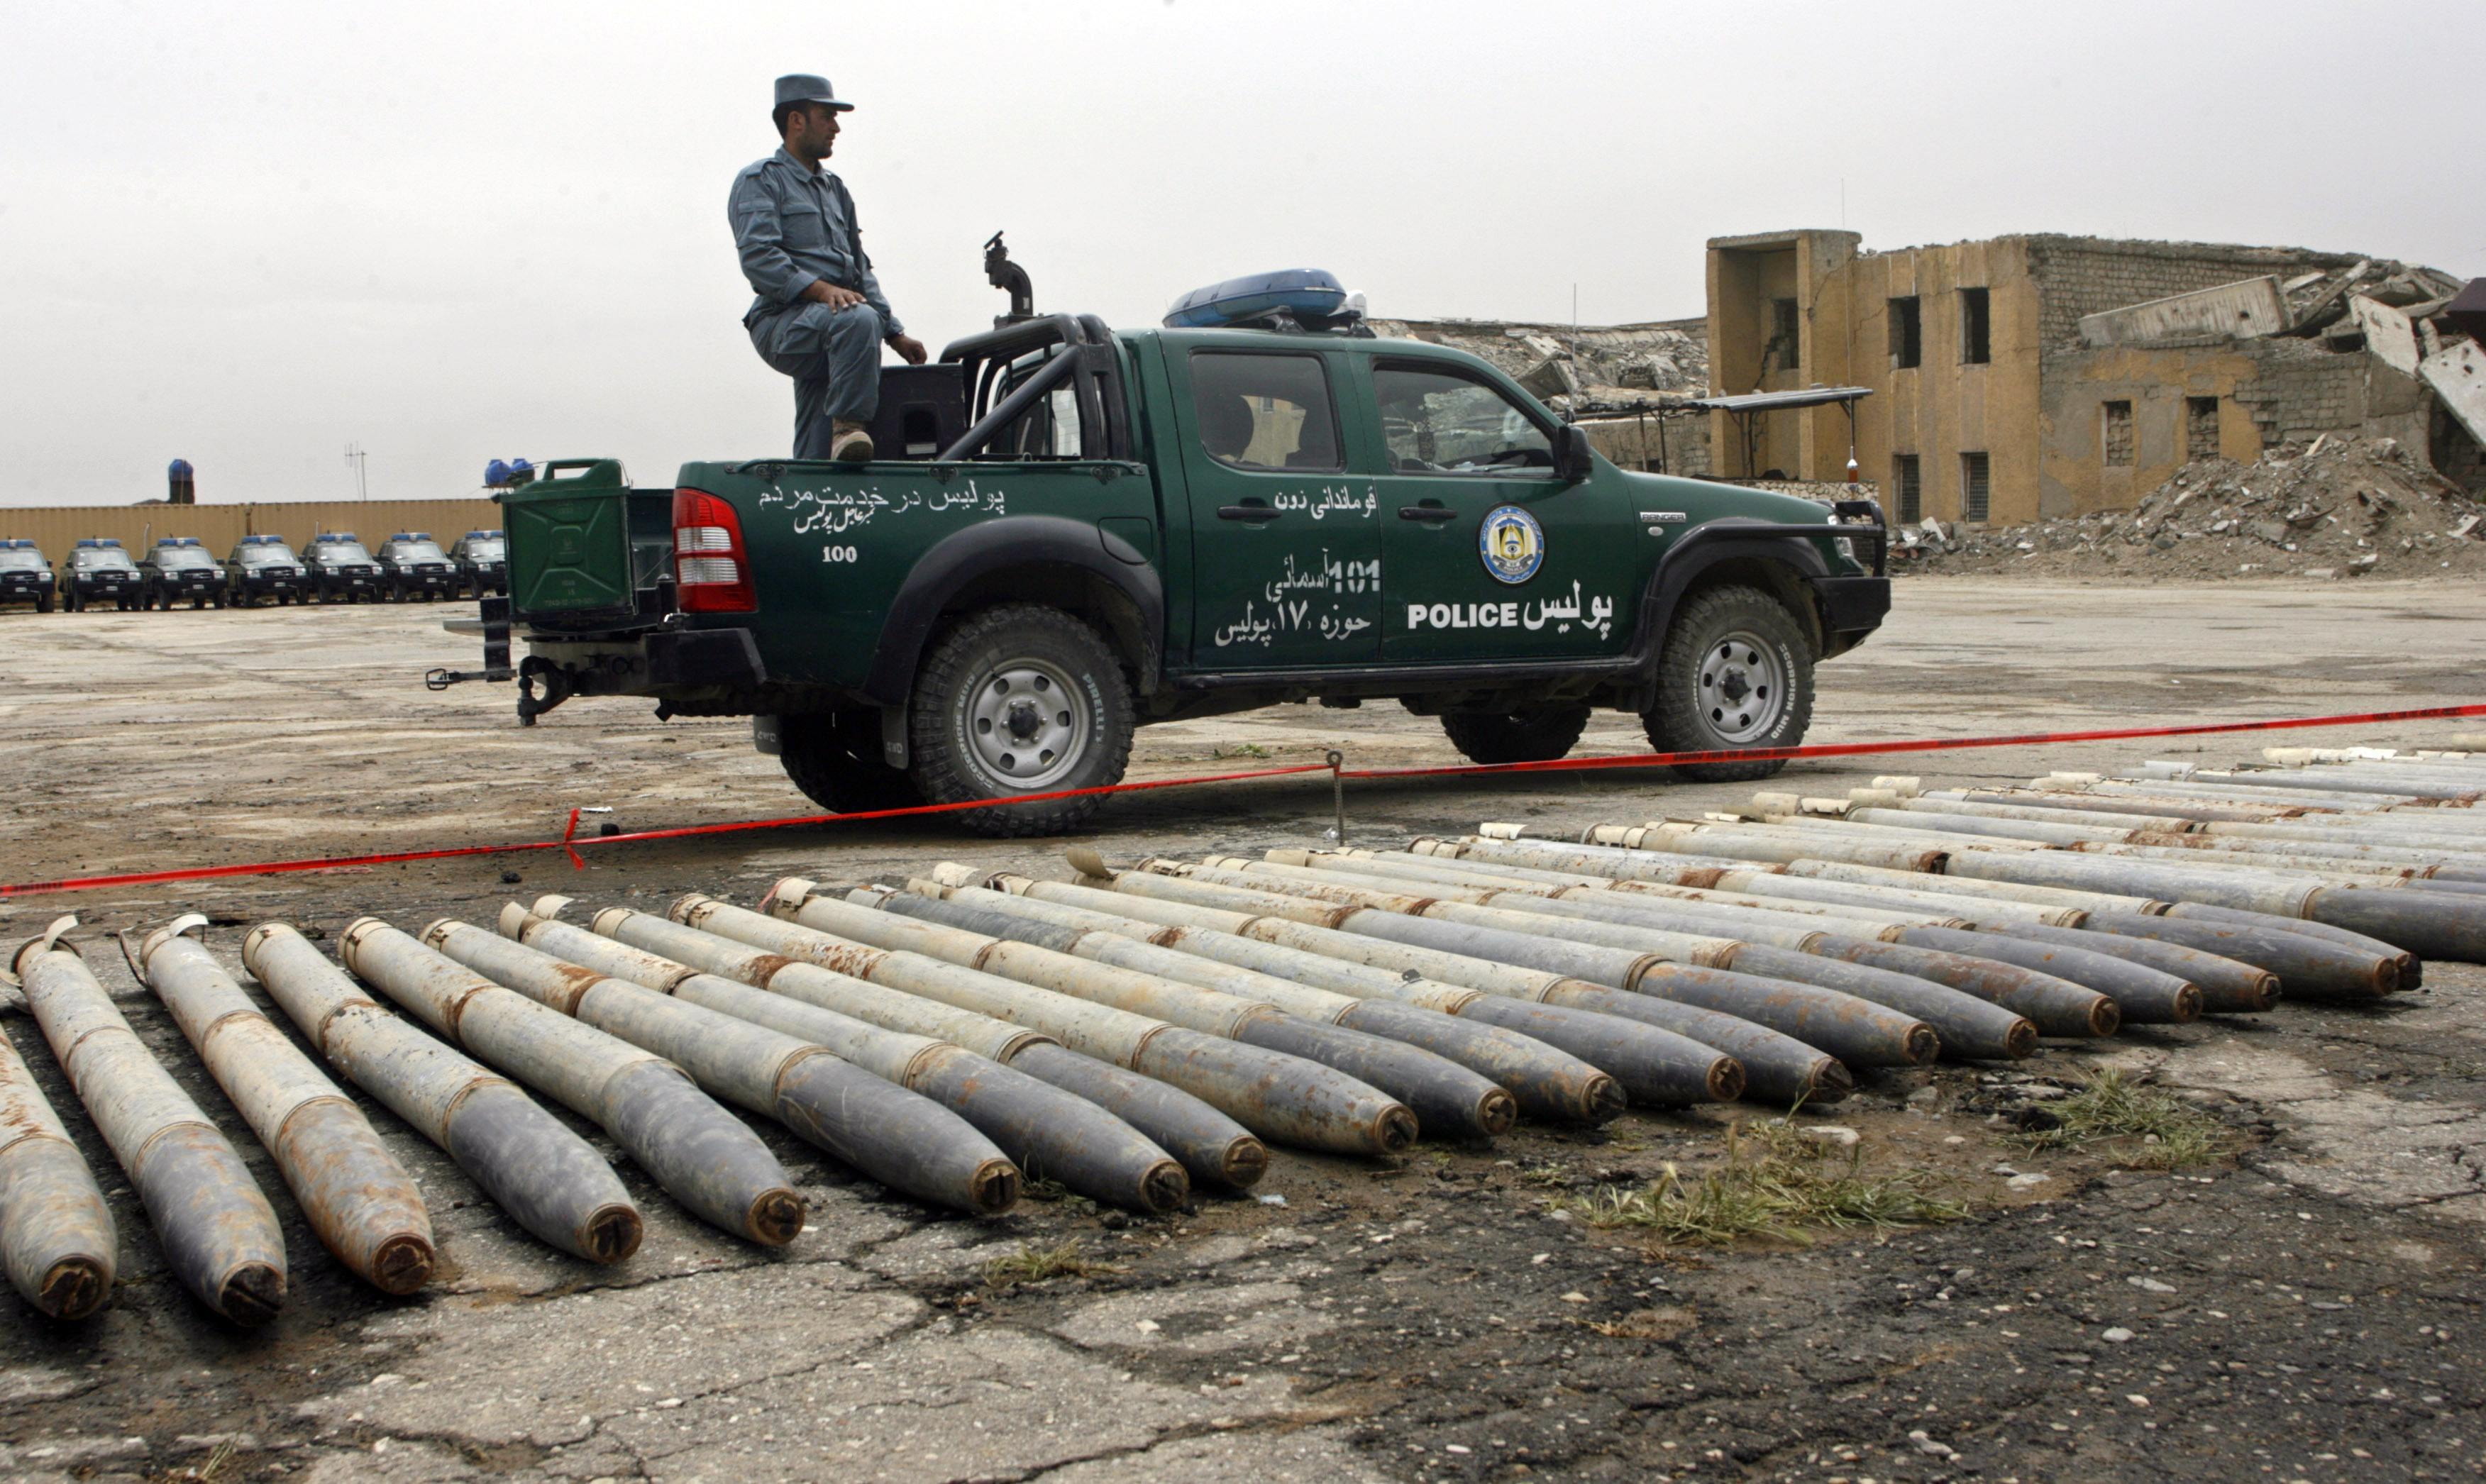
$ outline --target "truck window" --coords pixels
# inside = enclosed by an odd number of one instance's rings
[[[1518,468],[1553,468],[1551,438],[1518,404],[1488,383],[1430,368],[1383,365],[1375,369],[1375,387],[1391,466],[1395,472],[1505,475]]]
[[[1325,362],[1317,355],[1235,351],[1194,351],[1190,360],[1195,406],[1204,450],[1220,462],[1241,469],[1336,471],[1343,468]]]
[[[1077,395],[1069,386],[1059,386],[993,436],[981,457],[1017,460],[1080,457],[1082,442]],[[1039,371],[1057,351],[1026,356],[1008,366],[994,390],[992,400],[996,404]]]

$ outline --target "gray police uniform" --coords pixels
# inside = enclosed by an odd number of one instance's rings
[[[730,197],[730,214],[743,270],[758,295],[743,318],[755,348],[772,368],[794,378],[797,407],[794,457],[828,458],[835,420],[870,421],[878,406],[880,347],[885,337],[902,333],[859,241],[852,197],[834,173],[807,170],[783,148],[738,173]],[[815,279],[861,293],[866,302],[840,310],[799,297]]]

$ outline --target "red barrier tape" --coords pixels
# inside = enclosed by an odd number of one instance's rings
[[[2454,720],[2486,716],[2486,704],[2464,705],[2258,721],[1957,738],[1795,746],[1783,748],[1629,755],[1515,763],[1346,769],[1316,763],[1024,794],[997,799],[834,814],[793,816],[575,838],[581,811],[572,809],[559,839],[164,870],[0,885],[0,899],[43,893],[238,876],[349,868],[406,862],[559,849],[581,870],[585,866],[576,847],[652,841],[704,836],[915,816],[1085,796],[1116,794],[1334,771],[1341,779],[1365,780],[1659,767],[1695,763],[1836,757],[2247,732],[2417,721]]]

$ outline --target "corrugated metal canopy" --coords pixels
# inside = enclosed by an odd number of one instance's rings
[[[1748,394],[1694,399],[1693,405],[1733,413],[1784,409],[1842,402],[1851,402],[1870,395],[1872,389],[1859,386],[1816,387],[1798,390]]]

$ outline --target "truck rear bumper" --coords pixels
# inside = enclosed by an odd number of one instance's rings
[[[694,630],[660,630],[648,635],[644,643],[648,681],[651,687],[760,685],[769,677],[750,629],[741,626]]]

